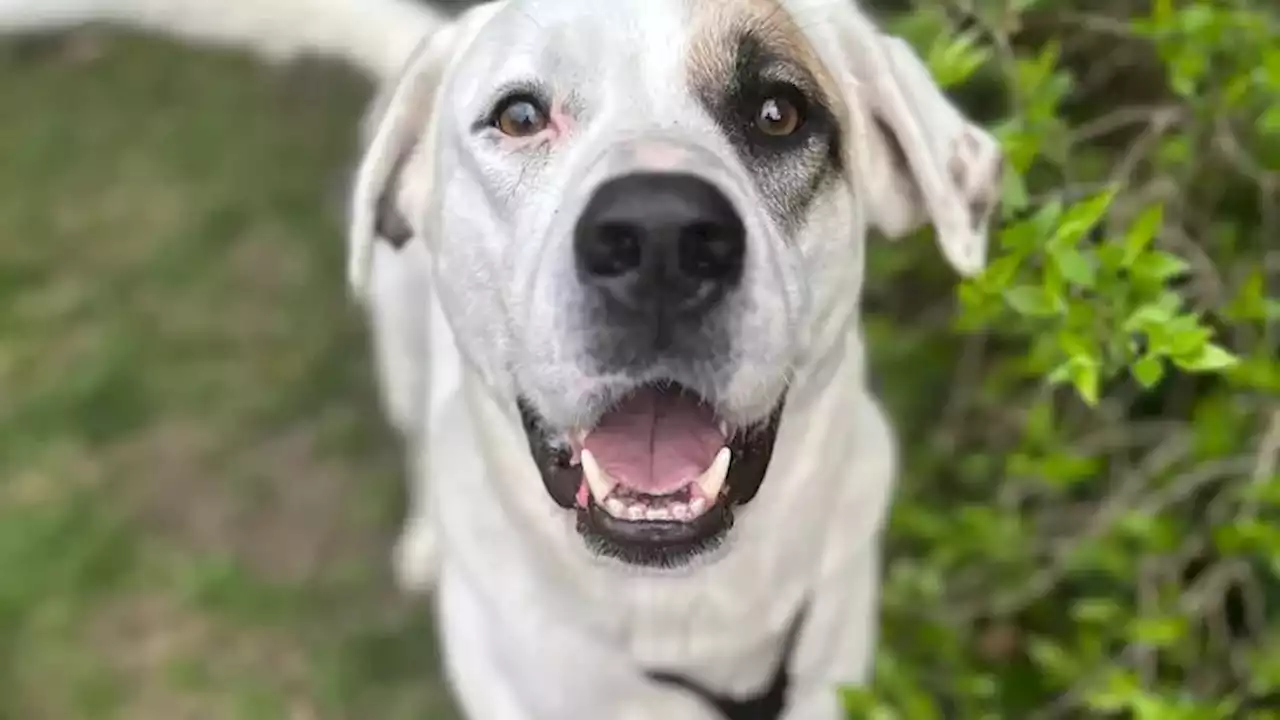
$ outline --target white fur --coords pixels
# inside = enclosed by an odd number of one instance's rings
[[[387,83],[369,113],[366,149],[352,195],[349,276],[356,296],[369,310],[384,406],[409,447],[413,480],[411,514],[395,552],[398,576],[406,589],[435,589],[447,672],[465,713],[480,720],[651,719],[710,720],[717,715],[700,696],[649,679],[646,669],[682,674],[723,695],[758,692],[782,659],[785,636],[803,609],[784,720],[833,720],[840,716],[836,686],[866,681],[875,647],[881,534],[896,467],[894,438],[866,383],[858,310],[865,240],[870,227],[895,236],[930,222],[945,256],[964,274],[981,269],[1000,162],[999,148],[947,101],[906,43],[881,34],[855,6],[839,0],[784,0],[826,69],[839,85],[847,118],[847,174],[812,204],[802,230],[790,237],[767,213],[747,171],[686,86],[681,63],[688,41],[689,11],[699,0],[511,0],[480,7],[451,22],[400,0],[0,0],[0,29],[39,29],[88,20],[114,20],[195,40],[238,44],[274,55],[316,51],[345,58]],[[585,329],[571,311],[582,297],[569,269],[568,231],[588,189],[605,176],[653,167],[687,169],[717,182],[747,219],[749,264],[732,325],[733,349],[714,368],[689,376],[734,419],[757,418],[787,390],[786,405],[771,464],[756,499],[742,507],[724,548],[679,571],[641,571],[592,556],[575,531],[572,515],[550,501],[531,458],[515,406],[516,395],[532,399],[548,418],[566,427],[593,413],[633,377],[598,376],[586,364]],[[574,92],[581,109],[570,131],[538,150],[516,150],[474,126],[500,81],[532,75]],[[376,205],[389,186],[416,235],[398,252],[375,235]],[[897,167],[873,117],[891,127],[907,158]]]

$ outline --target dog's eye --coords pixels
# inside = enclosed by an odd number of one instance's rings
[[[755,120],[756,127],[767,136],[776,137],[786,137],[795,133],[803,123],[803,114],[797,103],[786,97],[780,95],[765,98],[760,104]]]
[[[509,98],[501,102],[495,110],[492,124],[505,135],[511,137],[526,137],[538,134],[549,125],[549,115],[535,98],[521,95]]]

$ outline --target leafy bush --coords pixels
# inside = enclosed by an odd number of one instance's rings
[[[993,240],[992,262],[984,275],[957,286],[926,240],[875,250],[868,271],[868,335],[877,374],[901,435],[905,468],[891,522],[875,687],[847,693],[850,718],[1280,718],[1280,243],[1280,19],[1273,1],[951,0],[919,3],[887,22],[913,42],[956,99],[1000,136],[1009,158],[1001,229]]]

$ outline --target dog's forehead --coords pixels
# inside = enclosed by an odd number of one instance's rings
[[[834,84],[806,34],[804,27],[813,22],[811,6],[833,0],[593,0],[512,0],[477,40],[490,77],[525,74],[567,74],[641,92],[640,77],[665,84],[681,79],[691,88],[722,87],[731,79],[746,40],[755,44],[758,51],[801,68],[827,90]]]

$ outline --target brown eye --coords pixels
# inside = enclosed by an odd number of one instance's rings
[[[792,101],[782,97],[769,97],[762,102],[755,120],[757,128],[766,135],[774,137],[783,137],[790,136],[799,129],[803,119],[800,111]]]
[[[506,100],[499,107],[495,115],[494,125],[505,135],[511,137],[526,137],[538,134],[548,126],[549,120],[547,114],[535,100],[529,98],[519,97]]]

